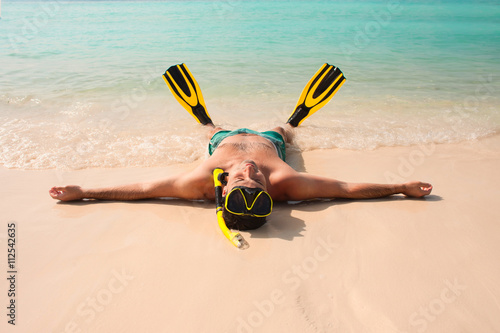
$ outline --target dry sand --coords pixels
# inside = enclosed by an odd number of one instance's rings
[[[0,332],[385,332],[500,332],[500,213],[499,204],[500,136],[469,143],[386,148],[370,151],[316,150],[299,155],[291,153],[291,164],[302,170],[348,181],[386,182],[413,179],[431,182],[434,186],[433,194],[425,199],[410,199],[399,196],[376,200],[358,201],[341,200],[278,204],[267,225],[256,231],[242,233],[251,245],[246,251],[237,250],[223,236],[217,226],[213,203],[172,200],[151,200],[135,202],[98,202],[56,203],[47,193],[52,185],[75,184],[93,187],[156,179],[195,165],[177,165],[165,168],[129,169],[98,169],[75,171],[27,171],[0,169],[1,187],[1,215],[2,270],[7,278],[7,228],[12,221],[16,226],[16,327],[7,323],[9,282],[3,277],[0,287],[3,312]]]

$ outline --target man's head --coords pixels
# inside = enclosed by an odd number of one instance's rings
[[[267,186],[267,182],[265,177],[254,161],[250,160],[245,160],[230,171],[227,177],[227,184],[223,191],[224,199],[224,207],[223,216],[227,227],[231,229],[244,230],[249,230],[258,228],[266,223],[266,218],[270,213],[272,209],[272,200],[270,196],[266,191]]]
[[[223,214],[224,221],[226,225],[229,229],[240,230],[240,231],[257,229],[266,223],[267,221],[266,217],[260,217],[248,216],[236,215],[231,213],[224,209]]]
[[[227,170],[229,173],[226,179],[227,183],[223,194],[224,196],[236,186],[242,186],[250,188],[259,188],[263,190],[267,190],[267,183],[266,178],[255,162],[252,160],[244,160],[230,170]]]

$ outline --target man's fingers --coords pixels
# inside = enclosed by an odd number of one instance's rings
[[[59,198],[63,193],[64,187],[53,187],[49,190],[49,194],[52,198],[56,199],[60,199]]]
[[[431,184],[429,183],[422,182],[418,181],[414,181],[407,183],[408,189],[404,194],[411,197],[422,197],[430,194],[433,188]]]
[[[63,189],[62,188],[58,187],[52,187],[50,190],[50,192],[55,193],[59,192]]]
[[[56,199],[57,198],[58,198],[61,193],[61,192],[58,191],[54,189],[51,189],[49,192],[49,193],[51,197]]]
[[[426,183],[420,182],[418,185],[421,192],[422,192],[422,196],[423,196],[427,195],[431,193],[433,187],[432,186],[430,183]]]
[[[432,186],[431,184],[427,183],[422,183],[420,186],[422,190],[423,190],[430,193],[431,192],[433,187]]]

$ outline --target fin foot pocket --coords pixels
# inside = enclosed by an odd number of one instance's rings
[[[315,112],[327,104],[345,82],[346,78],[338,67],[325,63],[311,79],[304,88],[298,101],[294,111],[286,122],[295,127],[299,126],[303,121]]]

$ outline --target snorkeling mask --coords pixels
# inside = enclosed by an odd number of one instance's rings
[[[233,214],[238,215],[261,217],[265,217],[271,215],[273,203],[271,196],[264,190],[257,188],[251,188],[240,186],[236,186],[225,196],[225,207],[227,211]]]

